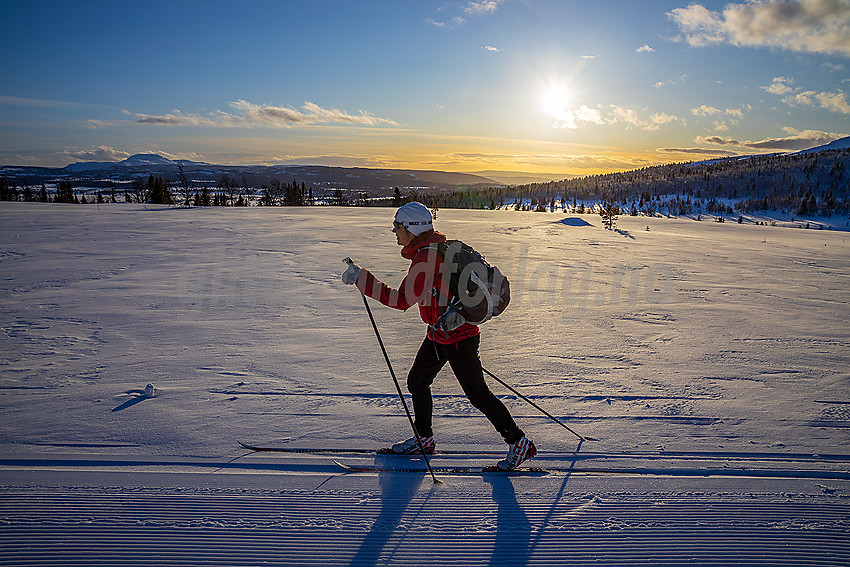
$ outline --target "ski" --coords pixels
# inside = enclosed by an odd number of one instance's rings
[[[672,469],[632,468],[610,468],[558,467],[552,468],[526,467],[510,470],[504,470],[494,466],[481,467],[463,466],[447,466],[445,467],[433,467],[433,472],[448,475],[477,475],[538,476],[582,474],[605,475],[635,475],[681,477],[741,477],[774,478],[817,479],[850,480],[850,473],[842,471],[780,470],[760,469],[756,470],[714,469]],[[349,465],[334,459],[333,463],[348,473],[405,473],[426,474],[430,471],[422,466],[416,467],[369,465]]]
[[[292,453],[319,454],[353,454],[376,455],[390,455],[412,457],[421,457],[421,454],[415,453],[408,455],[401,455],[394,453],[383,453],[384,450],[348,448],[349,449],[337,448],[304,448],[273,446],[259,446],[247,444],[238,440],[239,445],[248,450],[259,452]],[[432,454],[437,455],[502,456],[503,456],[505,451],[474,451],[452,450],[437,450]]]
[[[495,466],[481,467],[432,467],[435,473],[454,475],[499,474],[517,476],[540,476],[562,472],[569,472],[556,469],[548,469],[536,467],[526,467],[510,470],[501,469]],[[425,474],[429,472],[427,468],[417,467],[389,467],[369,465],[350,465],[334,460],[335,464],[345,471],[351,473],[416,473]]]

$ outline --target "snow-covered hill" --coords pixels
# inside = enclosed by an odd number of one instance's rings
[[[180,162],[186,167],[194,167],[211,165],[201,162],[197,162],[186,160],[173,160],[157,154],[136,154],[123,160],[115,162],[77,162],[64,167],[64,171],[77,173],[84,172],[108,170],[113,170],[123,168],[146,168],[177,167]]]
[[[823,145],[819,146],[797,152],[801,154],[814,153],[827,150],[831,150],[846,149],[850,148],[850,137],[845,137]]]
[[[488,423],[468,402],[447,368],[434,381],[437,449],[486,451],[493,454],[443,454],[431,460],[444,484],[434,486],[418,458],[377,457],[344,450],[377,448],[409,436],[409,428],[358,292],[338,280],[347,255],[392,285],[398,285],[408,267],[393,240],[391,209],[308,207],[174,209],[131,205],[81,206],[6,202],[0,210],[0,563],[19,565],[588,565],[850,565],[850,303],[847,296],[850,250],[845,233],[641,217],[620,217],[618,233],[601,229],[598,216],[439,209],[436,228],[473,245],[510,277],[513,301],[504,313],[481,328],[483,365],[575,430],[599,440],[583,443],[497,383],[492,385],[541,450],[531,464],[558,470],[546,476],[502,476],[475,472],[506,448]],[[402,313],[370,303],[396,372],[402,380],[425,332],[415,308]],[[244,450],[236,440],[293,448],[336,447],[337,454],[257,453]],[[333,460],[347,463],[418,469],[423,472],[345,473]]]

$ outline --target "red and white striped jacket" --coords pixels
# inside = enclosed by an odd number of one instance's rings
[[[441,307],[438,299],[431,291],[436,288],[440,293],[441,297],[446,298],[448,294],[448,285],[443,283],[441,276],[442,256],[433,248],[428,248],[432,244],[446,242],[446,236],[435,230],[430,230],[418,236],[401,250],[401,256],[412,261],[408,273],[401,283],[398,289],[391,288],[379,280],[366,269],[361,269],[356,285],[361,292],[387,306],[401,310],[406,310],[413,305],[418,303],[422,320],[429,325],[427,337],[440,344],[453,344],[462,340],[479,334],[479,328],[473,325],[465,324],[446,334],[429,327],[437,322],[441,313]]]

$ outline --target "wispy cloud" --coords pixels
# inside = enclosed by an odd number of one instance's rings
[[[675,8],[667,16],[676,23],[684,34],[684,38],[691,46],[705,46],[715,44],[729,44],[741,47],[769,47],[804,52],[850,55],[850,4],[845,0],[762,0],[727,5],[720,11],[713,11],[700,4],[694,3],[685,8]]]
[[[661,88],[665,87],[672,86],[685,82],[688,76],[687,74],[683,74],[677,79],[672,79],[665,81],[660,81],[655,83],[654,86],[656,88]]]
[[[460,16],[456,16],[448,20],[440,20],[428,19],[428,22],[436,27],[445,28],[456,28],[461,26],[467,23],[466,19]]]
[[[160,115],[136,114],[136,122],[143,124],[178,126],[215,126],[224,125],[223,120],[223,116],[219,116],[215,119],[195,114],[185,114],[176,109],[169,113]]]
[[[736,146],[740,145],[739,141],[729,138],[725,138],[718,136],[703,137],[701,136],[696,138],[697,143],[720,145],[731,145]]]
[[[660,153],[675,154],[707,155],[717,157],[731,157],[739,154],[736,151],[706,148],[683,148],[669,147],[667,148],[658,148],[656,151]]]
[[[398,126],[398,122],[385,118],[379,117],[362,110],[355,114],[333,108],[324,108],[312,102],[305,102],[299,109],[291,106],[259,105],[240,99],[229,104],[234,111],[228,112],[219,110],[209,114],[185,113],[175,109],[169,113],[157,115],[137,113],[128,113],[134,116],[137,123],[152,125],[210,127],[244,127],[253,126],[282,127],[305,126],[325,124],[338,124],[360,126],[379,126],[383,125]]]
[[[760,87],[767,92],[782,97],[782,101],[791,106],[822,108],[837,113],[850,115],[850,104],[847,99],[847,94],[840,90],[834,92],[824,91],[805,90],[793,86],[793,79],[785,77],[775,77],[769,86]]]
[[[437,27],[453,29],[465,25],[470,17],[477,17],[489,15],[496,12],[504,0],[477,0],[468,2],[464,5],[456,5],[452,7],[458,14],[444,19],[427,19],[429,23]],[[451,7],[449,6],[443,6],[437,11],[446,12]]]
[[[541,167],[553,169],[631,169],[647,165],[645,160],[622,156],[587,153],[576,154],[548,153],[511,154],[505,153],[459,152],[446,156],[452,165],[474,162],[476,164],[484,164],[494,167],[517,167],[522,168],[530,166],[534,168]]]
[[[490,45],[486,45],[482,47],[484,49],[491,52],[496,52],[496,53],[504,51],[501,49]]]
[[[335,123],[372,126],[381,125],[389,125],[398,126],[396,122],[389,119],[377,117],[362,110],[356,114],[351,114],[345,111],[333,108],[326,109],[311,102],[305,102],[300,110],[287,106],[257,105],[241,100],[231,103],[231,106],[240,112],[237,119],[253,124],[265,124],[273,126],[286,126],[304,124],[322,124]]]
[[[44,108],[88,108],[95,107],[98,105],[76,102],[45,99],[6,96],[0,96],[0,105],[7,106],[39,107]]]

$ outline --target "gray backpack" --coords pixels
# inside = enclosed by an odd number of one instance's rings
[[[502,274],[498,268],[487,263],[483,256],[470,246],[458,240],[450,240],[443,243],[432,244],[427,248],[437,250],[443,259],[443,278],[445,279],[447,269],[449,278],[448,284],[449,298],[442,297],[436,287],[431,291],[438,299],[441,310],[440,319],[430,327],[445,334],[465,324],[479,325],[502,313],[510,302],[510,287],[508,279]]]

